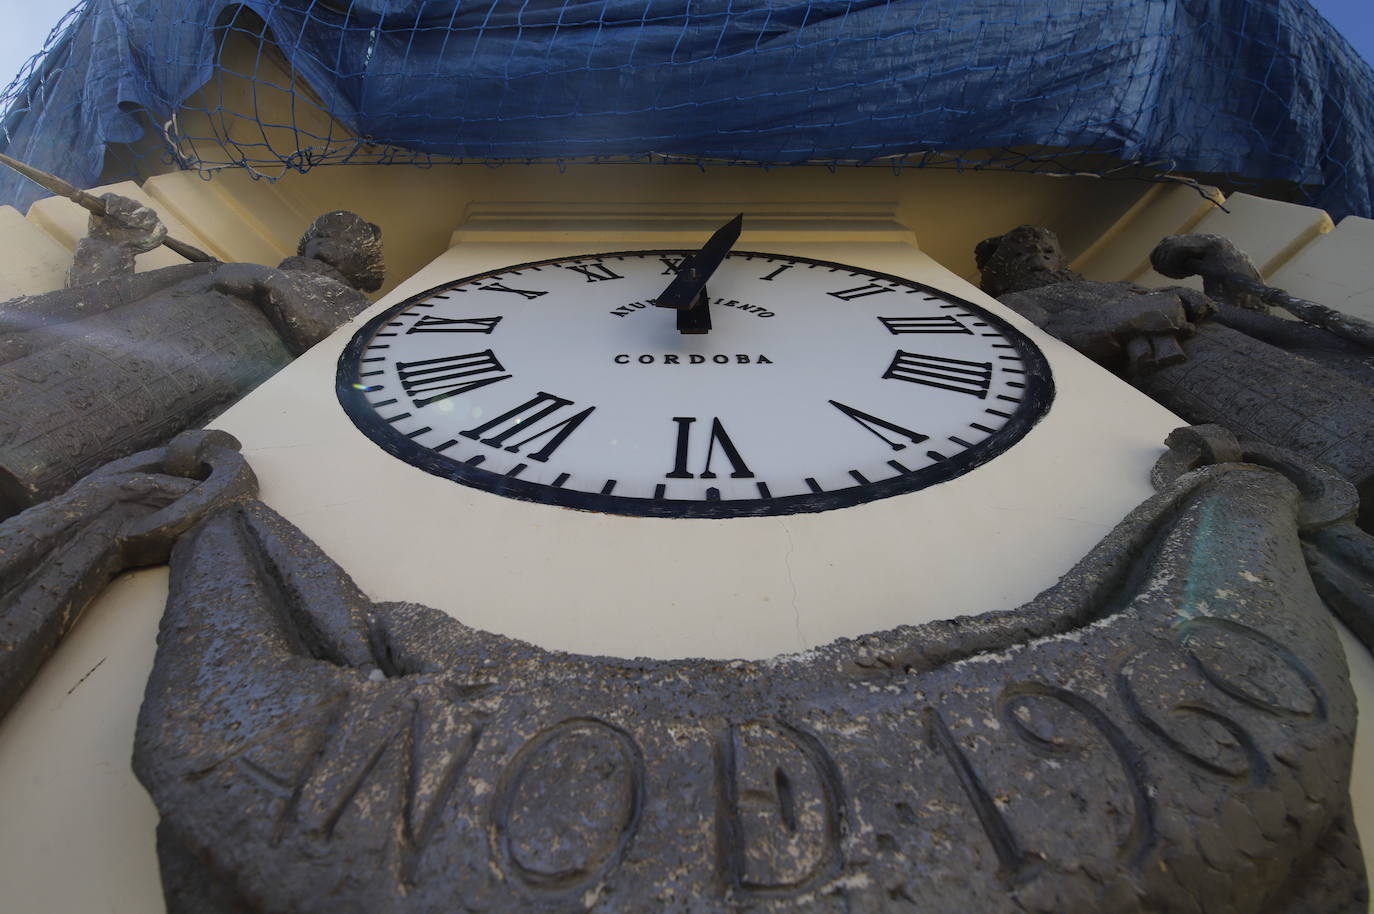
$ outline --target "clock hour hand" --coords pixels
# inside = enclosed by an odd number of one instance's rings
[[[706,282],[719,266],[739,237],[742,228],[743,214],[741,213],[714,233],[701,249],[685,258],[669,286],[655,301],[655,306],[677,309],[677,329],[683,334],[700,334],[708,332],[711,328]]]

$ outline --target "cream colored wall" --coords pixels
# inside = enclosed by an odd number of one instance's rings
[[[1270,276],[1270,282],[1294,295],[1374,322],[1374,220],[1351,216],[1344,219],[1331,231],[1316,238]]]
[[[1374,237],[1362,219],[1352,223],[1336,244],[1321,244],[1335,226],[1327,213],[1320,209],[1238,193],[1224,198],[1212,189],[1205,198],[1192,188],[1164,185],[1145,195],[1071,265],[1090,279],[1106,281],[1128,280],[1150,287],[1182,284],[1201,289],[1201,281],[1194,277],[1181,281],[1162,276],[1150,267],[1149,252],[1167,235],[1192,233],[1224,235],[1250,257],[1263,277],[1282,288],[1287,280],[1306,276],[1300,290],[1294,287],[1291,294],[1311,298],[1307,291],[1359,307],[1360,289],[1374,288],[1374,278],[1369,255],[1374,252]],[[1335,302],[1313,298],[1332,307],[1342,307]]]
[[[350,209],[381,226],[388,265],[386,292],[446,249],[452,228],[473,205],[535,206],[570,203],[611,206],[700,203],[734,211],[775,211],[779,206],[840,207],[852,204],[882,205],[915,231],[924,252],[965,279],[977,280],[972,251],[979,241],[1023,223],[1049,226],[1061,235],[1070,251],[1085,248],[1132,206],[1150,185],[989,172],[963,174],[933,170],[849,169],[835,172],[811,167],[771,170],[717,167],[704,170],[673,165],[578,165],[565,166],[438,166],[429,169],[378,165],[328,166],[268,183],[239,170],[216,172],[207,179],[191,171],[151,176],[141,189],[129,182],[93,189],[96,193],[112,190],[154,205],[175,235],[224,259],[274,263],[293,251],[298,237],[314,216],[335,209]],[[34,204],[28,220],[69,251],[84,233],[88,214],[68,201],[49,197]],[[163,248],[139,257],[140,270],[182,261],[178,256]],[[0,268],[0,283],[14,282]],[[0,239],[8,229],[0,222]]]
[[[62,287],[66,273],[71,264],[71,251],[12,207],[4,206],[0,208],[0,248],[6,252],[0,260],[0,301],[23,295],[40,293]]]

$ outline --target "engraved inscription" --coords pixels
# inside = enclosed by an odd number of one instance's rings
[[[1256,629],[1225,619],[1203,617],[1188,621],[1180,627],[1180,640],[1200,673],[1213,685],[1232,698],[1274,716],[1325,720],[1326,704],[1323,692],[1311,671],[1288,648]]]
[[[1203,683],[1189,667],[1184,654],[1172,648],[1152,647],[1133,654],[1123,662],[1116,675],[1117,690],[1132,719],[1152,737],[1196,767],[1212,775],[1233,780],[1247,780],[1256,785],[1267,779],[1268,767],[1252,736],[1240,723],[1220,711],[1203,698]],[[1180,692],[1179,683],[1186,683],[1192,677],[1197,686]]]
[[[1003,882],[1009,884],[1024,876],[1033,875],[1034,856],[1023,850],[1012,828],[1000,811],[980,776],[954,738],[942,716],[933,707],[925,711],[925,726],[927,742],[945,758],[953,770],[966,798],[990,843],[999,863],[998,876]]]
[[[636,831],[644,804],[645,764],[640,747],[626,731],[600,720],[572,717],[532,737],[521,747],[505,770],[492,809],[494,853],[505,873],[531,890],[578,893],[609,875],[620,862]]]
[[[397,716],[395,707],[387,698],[332,701],[307,716],[321,719],[322,735],[305,762],[292,776],[276,773],[288,765],[273,748],[273,731],[263,734],[233,758],[225,759],[282,803],[271,837],[271,846],[280,846],[288,836],[305,835],[328,843],[352,816],[351,832],[392,814],[399,841],[399,881],[407,886],[416,884],[419,861],[441,832],[438,826],[462,781],[462,776],[481,738],[482,729],[477,717],[446,700],[431,696],[410,698],[410,713]],[[300,719],[282,724],[282,728],[300,725]]]
[[[806,891],[818,882],[837,874],[842,864],[840,841],[844,830],[845,802],[841,778],[836,762],[814,734],[780,720],[761,720],[731,726],[717,739],[716,758],[718,772],[717,819],[718,856],[727,881],[738,894],[761,896],[787,896]]]
[[[1009,686],[1001,693],[1001,717],[1013,732],[1040,754],[1051,757],[1065,755],[1076,748],[1064,735],[1064,728],[1048,713],[1051,706],[1060,711],[1067,710],[1090,726],[1107,745],[1115,756],[1129,795],[1131,815],[1118,837],[1118,858],[1138,864],[1153,843],[1155,835],[1152,806],[1147,790],[1145,764],[1138,749],[1099,707],[1083,696],[1065,689],[1038,682],[1021,682]],[[1097,816],[1099,821],[1111,821],[1115,816]],[[1113,803],[1109,800],[1108,811],[1114,812]]]

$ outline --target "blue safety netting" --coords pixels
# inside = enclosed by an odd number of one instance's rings
[[[663,161],[742,165],[869,164],[990,168],[1153,178],[1182,174],[1306,199],[1339,215],[1374,215],[1374,71],[1305,0],[810,0],[485,0],[85,0],[0,98],[0,149],[83,186],[116,177],[120,155],[132,173],[153,171],[141,158],[156,154],[189,168],[245,167],[263,176],[341,162]],[[43,192],[8,175],[0,177],[0,198],[23,206]],[[254,53],[220,53],[247,40]]]

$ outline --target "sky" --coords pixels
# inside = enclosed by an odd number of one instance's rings
[[[1374,0],[1310,0],[1313,4],[1361,54],[1365,60],[1374,65]]]
[[[40,50],[50,30],[76,0],[0,0],[0,21],[5,25],[0,31],[0,88],[8,84],[28,57]],[[1309,0],[1360,52],[1374,66],[1374,0]]]

